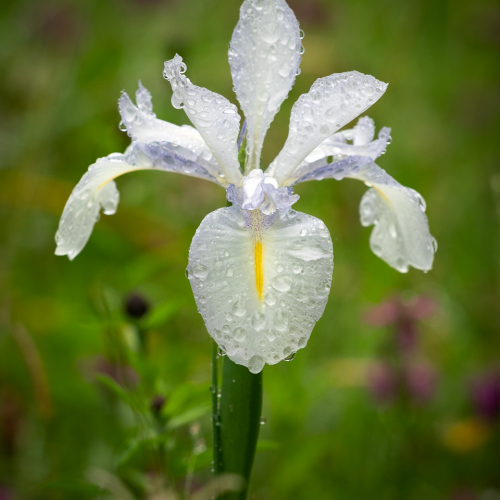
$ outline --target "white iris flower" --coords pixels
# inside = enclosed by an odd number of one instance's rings
[[[189,254],[188,274],[198,308],[212,337],[234,362],[246,366],[255,374],[266,364],[275,364],[306,345],[314,326],[324,311],[330,288],[333,266],[332,242],[328,230],[321,220],[290,208],[298,199],[291,186],[307,180],[356,178],[371,187],[362,198],[360,209],[361,222],[364,226],[375,225],[369,243],[374,253],[400,272],[406,272],[410,266],[426,271],[431,268],[436,245],[429,231],[423,199],[418,193],[399,184],[373,161],[384,152],[390,138],[390,129],[382,128],[376,140],[373,120],[363,116],[351,130],[337,131],[362,113],[382,96],[388,86],[372,77],[353,71],[318,79],[307,93],[302,95],[292,108],[288,138],[282,150],[264,173],[261,169],[260,157],[265,135],[276,113],[289,92],[299,71],[301,56],[301,33],[295,16],[284,0],[245,0],[230,44],[229,61],[236,95],[246,118],[246,162],[242,172],[238,158],[240,119],[237,108],[222,96],[195,85],[185,76],[186,66],[179,55],[165,63],[164,77],[172,84],[172,106],[183,109],[194,126],[179,126],[157,119],[153,112],[150,93],[140,83],[135,106],[125,92],[118,101],[121,117],[132,142],[124,154],[113,154],[94,163],[75,188],[65,207],[57,234],[57,254],[74,258],[86,244],[101,209],[106,214],[114,214],[120,197],[113,179],[127,172],[144,169],[166,170],[206,179],[226,188],[231,207],[218,209],[203,220],[193,239]]]

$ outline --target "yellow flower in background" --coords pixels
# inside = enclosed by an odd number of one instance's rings
[[[353,71],[318,79],[307,93],[302,95],[292,108],[289,135],[282,150],[265,171],[261,167],[261,152],[266,132],[299,73],[302,49],[298,21],[284,0],[245,0],[230,44],[229,59],[235,92],[246,119],[242,132],[237,108],[222,96],[195,85],[185,76],[186,66],[179,54],[165,63],[164,76],[172,84],[172,106],[183,109],[194,126],[179,126],[157,119],[153,112],[150,93],[140,83],[135,106],[125,92],[120,98],[119,106],[123,124],[133,141],[124,154],[113,154],[92,165],[72,193],[64,209],[56,239],[56,254],[74,258],[86,245],[101,209],[106,215],[116,212],[119,195],[113,179],[133,170],[152,169],[181,173],[210,180],[225,188],[232,206],[211,212],[202,222],[195,234],[189,253],[188,274],[198,308],[212,337],[234,362],[246,366],[254,373],[260,372],[265,364],[275,364],[306,345],[315,324],[323,313],[328,298],[333,268],[333,253],[330,235],[323,221],[290,208],[300,198],[293,193],[292,185],[309,180],[353,178],[361,180],[371,188],[363,196],[360,208],[361,224],[375,226],[369,242],[373,252],[400,272],[406,272],[410,266],[426,271],[431,268],[436,245],[429,232],[423,199],[418,193],[399,184],[373,161],[385,151],[390,138],[390,129],[382,128],[376,140],[373,120],[363,116],[352,129],[337,131],[362,113],[382,96],[388,86],[372,77]],[[246,134],[246,160],[242,169],[238,160],[239,140]]]

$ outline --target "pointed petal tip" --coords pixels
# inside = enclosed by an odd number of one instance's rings
[[[186,72],[187,66],[183,61],[182,57],[176,53],[174,57],[169,60],[164,62],[164,68],[163,75],[166,80],[170,81],[176,77]]]

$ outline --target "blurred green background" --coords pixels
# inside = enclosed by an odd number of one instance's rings
[[[0,499],[184,499],[210,481],[210,341],[184,275],[191,238],[205,214],[225,205],[225,192],[214,184],[174,174],[140,172],[117,179],[122,199],[116,216],[102,217],[84,251],[73,262],[54,255],[54,236],[62,210],[73,187],[95,159],[127,148],[128,138],[118,127],[117,99],[122,88],[133,94],[139,78],[152,93],[157,116],[177,124],[188,123],[185,114],[170,105],[171,90],[162,77],[163,62],[178,52],[185,60],[191,80],[235,101],[227,58],[228,43],[238,18],[238,0],[104,0],[69,1],[3,0],[0,11]],[[302,184],[295,190],[302,197],[294,208],[323,219],[332,234],[336,264],[328,305],[307,346],[292,361],[264,368],[264,423],[251,486],[255,499],[407,499],[500,500],[500,383],[499,218],[500,214],[499,125],[499,83],[500,7],[496,1],[434,0],[297,0],[289,1],[305,33],[302,72],[272,125],[263,151],[266,166],[286,140],[291,105],[320,76],[356,69],[390,83],[387,94],[368,111],[378,127],[392,126],[393,144],[377,163],[398,181],[419,191],[426,198],[431,231],[440,245],[432,272],[399,274],[373,255],[368,247],[369,230],[359,224],[358,205],[365,188],[360,182],[327,180]]]

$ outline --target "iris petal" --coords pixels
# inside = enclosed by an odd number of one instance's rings
[[[294,14],[284,0],[246,0],[241,7],[239,21],[233,33],[229,53],[229,62],[236,94],[248,123],[247,135],[249,159],[249,169],[259,168],[259,161],[265,135],[280,106],[293,86],[300,63],[301,42],[299,26]]]
[[[260,210],[242,211],[235,205],[211,213],[202,222],[193,239],[189,254],[188,275],[198,308],[212,337],[234,362],[248,367],[253,372],[259,372],[265,364],[275,364],[306,345],[314,325],[322,315],[328,298],[333,268],[333,251],[329,233],[322,221],[311,216],[291,210],[285,213],[265,217]]]
[[[380,98],[387,88],[387,84],[379,81],[371,76],[352,71],[347,73],[335,74],[316,80],[307,94],[302,94],[292,108],[290,120],[289,134],[284,146],[269,168],[269,172],[273,175],[280,185],[286,185],[290,183],[289,178],[297,167],[319,144],[363,112]]]
[[[384,153],[391,139],[390,135],[391,129],[384,126],[380,131],[377,139],[373,140],[374,134],[374,121],[367,117],[362,117],[354,128],[336,133],[326,139],[310,153],[298,167],[288,177],[286,184],[290,185],[314,178],[319,180],[327,168],[335,170],[338,161],[340,165],[353,161],[345,157],[358,157],[355,162],[362,164],[370,163]]]
[[[352,156],[320,168],[303,177],[300,181],[329,178],[340,180],[346,177],[360,180],[371,187],[363,196],[360,206],[361,223],[365,226],[375,225],[369,241],[373,252],[392,267],[401,272],[407,272],[410,266],[425,271],[431,270],[437,243],[430,233],[427,218],[425,214],[425,203],[419,192],[401,185],[367,157],[359,156]]]
[[[165,62],[164,77],[171,83],[173,92],[172,105],[177,108],[183,108],[186,114],[198,131],[210,149],[224,173],[228,183],[240,185],[242,177],[239,166],[237,142],[239,131],[240,117],[236,107],[222,96],[206,89],[192,84],[188,78],[184,76],[186,66],[178,54],[172,60]]]

